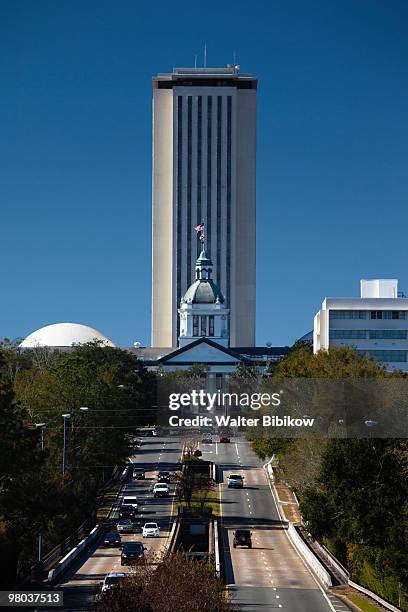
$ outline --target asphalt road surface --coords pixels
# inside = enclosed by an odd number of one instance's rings
[[[225,554],[224,560],[228,586],[234,604],[241,610],[246,612],[253,611],[261,612],[269,610],[280,609],[290,612],[325,612],[336,609],[332,607],[313,576],[293,547],[281,523],[265,471],[246,441],[232,438],[231,443],[214,443],[210,445],[200,444],[204,459],[212,459],[218,464],[221,482],[219,486],[222,509],[222,529]],[[233,531],[238,528],[251,528],[253,549],[239,547],[233,549]],[[230,473],[241,473],[244,477],[244,489],[227,489],[227,478]],[[341,601],[338,610],[348,610]]]
[[[143,541],[147,549],[146,553],[161,554],[166,543],[170,525],[173,500],[173,490],[169,498],[154,498],[150,487],[156,480],[158,470],[174,470],[178,465],[181,449],[180,440],[175,438],[167,438],[151,437],[142,439],[143,441],[135,456],[130,457],[130,461],[136,466],[146,470],[146,479],[132,482],[130,474],[120,494],[120,499],[125,494],[134,494],[138,499],[139,508],[135,520],[142,525],[146,522],[157,522],[160,528],[161,533],[159,538],[151,538],[143,540],[141,532],[121,535],[122,541]],[[62,590],[64,594],[64,610],[73,610],[77,611],[88,610],[92,607],[96,596],[100,591],[100,584],[108,573],[112,571],[126,572],[131,570],[129,566],[121,566],[119,548],[104,548],[103,543],[103,534],[95,545],[69,569],[62,581],[56,588]],[[112,517],[117,519],[117,510]]]

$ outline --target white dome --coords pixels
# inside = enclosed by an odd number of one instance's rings
[[[30,348],[45,346],[52,347],[70,347],[77,344],[83,344],[96,341],[100,341],[104,346],[115,347],[114,343],[97,330],[85,325],[74,323],[59,323],[46,326],[30,334],[21,342],[20,346]]]

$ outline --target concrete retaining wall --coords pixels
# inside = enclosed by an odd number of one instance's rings
[[[330,588],[332,584],[331,576],[324,567],[317,557],[305,543],[297,532],[292,522],[288,522],[287,534],[293,545],[301,557],[320,581],[326,588]],[[264,465],[273,486],[274,480],[274,475],[272,465],[274,455],[271,460]],[[277,497],[275,492],[276,502],[278,505]],[[278,508],[278,513],[280,514],[279,506]]]
[[[48,581],[52,582],[65,571],[68,566],[75,561],[84,550],[91,545],[101,532],[101,525],[96,525],[89,534],[86,538],[85,538],[75,547],[62,559],[59,562],[54,568],[49,571],[48,576]]]
[[[292,543],[302,558],[325,587],[329,589],[332,585],[331,576],[323,566],[318,559],[305,543],[297,532],[293,524],[289,522],[287,533]]]

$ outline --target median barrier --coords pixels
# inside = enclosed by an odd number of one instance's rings
[[[101,529],[101,525],[96,525],[92,530],[87,537],[86,537],[66,555],[58,563],[54,568],[49,571],[47,580],[52,583],[59,576],[68,568],[71,563],[73,563],[84,550],[89,547],[100,533]]]
[[[176,541],[179,529],[178,530],[179,525],[179,521],[178,519],[173,522],[173,523],[167,542],[164,548],[163,555],[163,559],[166,559],[174,550],[175,541]]]
[[[219,541],[218,526],[218,522],[214,520],[214,541],[215,563],[215,571],[217,578],[221,578],[220,559]]]

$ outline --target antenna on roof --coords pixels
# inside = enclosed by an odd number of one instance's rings
[[[207,47],[205,42],[204,49],[204,67],[208,66],[207,65]]]
[[[197,53],[195,56],[195,62],[194,67],[197,68]]]

